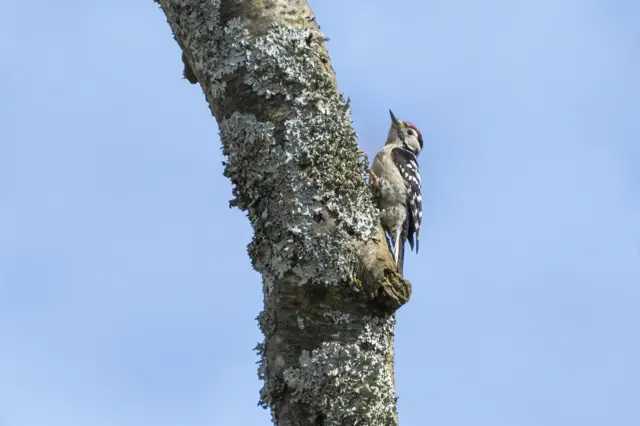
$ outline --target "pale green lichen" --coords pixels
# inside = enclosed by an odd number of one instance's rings
[[[357,184],[347,179],[355,180],[361,177],[343,165],[351,152],[328,139],[327,135],[348,142],[350,135],[343,133],[344,123],[336,122],[335,116],[343,112],[343,120],[350,120],[343,107],[337,106],[331,118],[303,111],[295,118],[286,121],[284,125],[284,139],[282,143],[275,141],[275,124],[258,122],[255,116],[236,112],[220,123],[221,140],[228,159],[224,171],[234,184],[235,205],[248,212],[255,231],[268,227],[268,235],[280,238],[263,241],[261,232],[257,232],[249,250],[256,270],[270,273],[276,280],[291,271],[302,278],[300,283],[312,279],[329,284],[336,284],[348,280],[357,256],[344,244],[354,234],[367,239],[375,232],[375,210],[369,200],[366,187],[362,184],[360,190],[342,191],[343,186]],[[314,216],[324,208],[343,225],[322,233],[316,233],[312,230],[316,224]],[[334,158],[336,151],[346,156]]]
[[[242,41],[246,54],[244,61],[240,61],[237,54],[227,56],[235,58],[232,66],[217,69],[231,70],[240,63],[246,68],[245,80],[256,92],[266,97],[280,95],[288,99],[291,108],[280,128],[270,122],[259,122],[255,116],[236,112],[220,122],[221,140],[228,159],[224,172],[234,183],[235,204],[247,212],[256,233],[248,249],[255,269],[263,274],[265,294],[270,294],[278,280],[291,273],[298,278],[295,282],[332,285],[351,283],[356,255],[348,241],[355,236],[366,240],[376,234],[377,214],[364,182],[365,168],[359,158],[347,102],[335,94],[330,75],[315,66],[317,51],[307,43],[310,31],[274,26],[265,36]],[[395,407],[395,394],[386,364],[389,348],[376,347],[377,337],[387,332],[373,318],[357,343],[346,345],[336,342],[326,343],[312,352],[300,367],[286,369],[285,376],[272,374],[262,351],[258,376],[265,382],[261,394],[261,405],[275,407],[286,386],[294,391],[293,398],[313,407],[312,411],[325,416],[325,426],[350,424],[350,419],[363,418],[380,425],[392,424]],[[269,337],[275,328],[273,316],[266,309],[260,319],[261,330]],[[317,215],[324,211],[333,225],[317,231]],[[336,324],[350,321],[350,316],[337,314],[333,319]],[[301,317],[297,317],[297,327],[305,327]]]
[[[365,184],[366,166],[359,158],[348,103],[342,96],[336,96],[333,77],[322,64],[325,59],[316,43],[323,35],[307,28],[273,25],[255,37],[241,19],[220,23],[220,0],[162,2],[163,8],[211,102],[223,101],[228,91],[227,80],[242,73],[245,84],[264,99],[279,96],[288,101],[283,111],[263,111],[259,120],[254,114],[225,111],[226,117],[218,117],[223,150],[228,157],[224,173],[233,183],[234,205],[247,212],[256,234],[247,248],[254,268],[262,274],[264,294],[269,298],[283,278],[302,284],[353,286],[353,273],[356,254],[351,243],[354,237],[367,241],[377,233],[377,213]],[[394,425],[395,393],[386,362],[391,350],[385,336],[390,336],[393,319],[366,318],[357,343],[326,342],[301,357],[300,365],[286,369],[284,375],[273,373],[266,357],[269,348],[264,343],[255,347],[261,359],[258,374],[264,382],[260,403],[274,410],[286,388],[293,392],[292,400],[311,406],[311,412],[323,416],[324,426],[353,425],[358,418],[361,424]],[[275,313],[266,305],[258,320],[261,330],[268,339],[276,328]],[[347,314],[335,311],[329,314],[336,325],[355,321]],[[313,326],[298,316],[294,322],[298,327]]]
[[[203,61],[196,62],[195,67],[196,73],[204,75],[210,89],[210,93],[215,98],[221,96],[224,92],[226,88],[226,82],[224,77],[236,73],[240,67],[245,64],[247,55],[250,35],[242,20],[238,19],[231,19],[221,32],[215,44],[212,44],[211,49],[215,51],[213,57],[217,58],[212,67]]]
[[[314,34],[309,28],[296,28],[273,24],[269,32],[265,35],[256,39],[247,57],[245,82],[253,87],[258,94],[268,98],[276,94],[282,94],[290,101],[303,106],[315,98],[307,90],[315,84],[326,83],[330,76],[318,79],[315,57],[317,56],[317,48],[308,41],[313,38]],[[320,87],[317,89],[322,90],[327,88]]]
[[[160,2],[175,33],[175,38],[181,41],[182,46],[192,59],[192,68],[212,89],[214,93],[220,94],[222,90],[217,84],[225,85],[221,76],[231,68],[233,52],[228,46],[220,46],[224,31],[220,23],[220,14],[221,0],[204,0],[198,4],[188,0],[176,0],[169,2]],[[221,57],[229,61],[229,65],[225,64]]]
[[[326,313],[325,311],[324,316],[329,318],[332,319],[335,324],[346,324],[350,322],[351,320],[351,315],[348,313],[332,310],[327,312]]]
[[[284,373],[284,381],[294,400],[309,407],[309,424],[313,424],[315,417],[322,416],[325,426],[348,426],[364,419],[363,424],[381,426],[396,426],[395,410],[396,396],[391,375],[387,367],[387,360],[391,349],[388,337],[393,329],[394,318],[390,316],[385,318],[365,318],[366,324],[356,343],[348,344],[336,342],[326,342],[312,352],[303,351],[300,357],[298,366],[289,368]]]

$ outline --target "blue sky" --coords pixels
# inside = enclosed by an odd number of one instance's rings
[[[373,155],[386,137],[389,109],[422,129],[426,146],[421,158],[426,215],[420,255],[407,255],[406,274],[414,284],[413,300],[399,311],[396,350],[400,417],[403,425],[482,426],[638,425],[640,384],[640,141],[640,3],[630,0],[440,1],[313,1],[342,89],[350,97],[361,146]],[[259,391],[253,347],[261,338],[254,319],[261,308],[261,278],[251,268],[245,249],[252,233],[242,212],[228,209],[231,185],[223,176],[217,128],[199,88],[181,80],[180,53],[161,12],[153,2],[9,1],[0,4],[0,318],[0,426],[268,425],[269,414],[256,406]]]

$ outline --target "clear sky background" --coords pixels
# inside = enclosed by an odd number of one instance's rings
[[[640,415],[640,2],[633,0],[430,0],[317,0],[312,3],[324,32],[342,92],[350,96],[360,145],[372,156],[383,143],[389,124],[388,109],[422,129],[426,143],[421,159],[426,213],[420,255],[407,255],[406,274],[414,286],[413,299],[398,314],[396,357],[400,417],[403,426],[638,426]],[[162,13],[152,1],[1,1],[0,7],[0,426],[249,426],[269,424],[269,413],[256,406],[259,389],[253,347],[261,338],[254,319],[261,308],[261,283],[245,252],[252,233],[243,212],[227,208],[232,188],[222,173],[220,141],[200,88],[182,81],[180,53]]]

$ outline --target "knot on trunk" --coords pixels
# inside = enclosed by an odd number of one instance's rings
[[[361,282],[365,292],[374,303],[382,310],[389,313],[394,312],[409,301],[412,291],[412,284],[398,272],[394,261],[385,241],[384,231],[379,225],[376,237],[369,241],[365,242],[358,248],[359,262],[356,278]]]

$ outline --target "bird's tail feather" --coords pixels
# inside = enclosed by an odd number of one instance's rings
[[[387,236],[386,232],[385,234],[385,238],[389,251],[393,256],[394,252],[392,245],[393,245],[392,238],[391,236]]]
[[[403,274],[404,255],[405,253],[405,245],[403,241],[399,241],[396,248],[394,249],[398,251],[398,257],[397,255],[398,260],[397,265],[398,271],[402,276]]]

